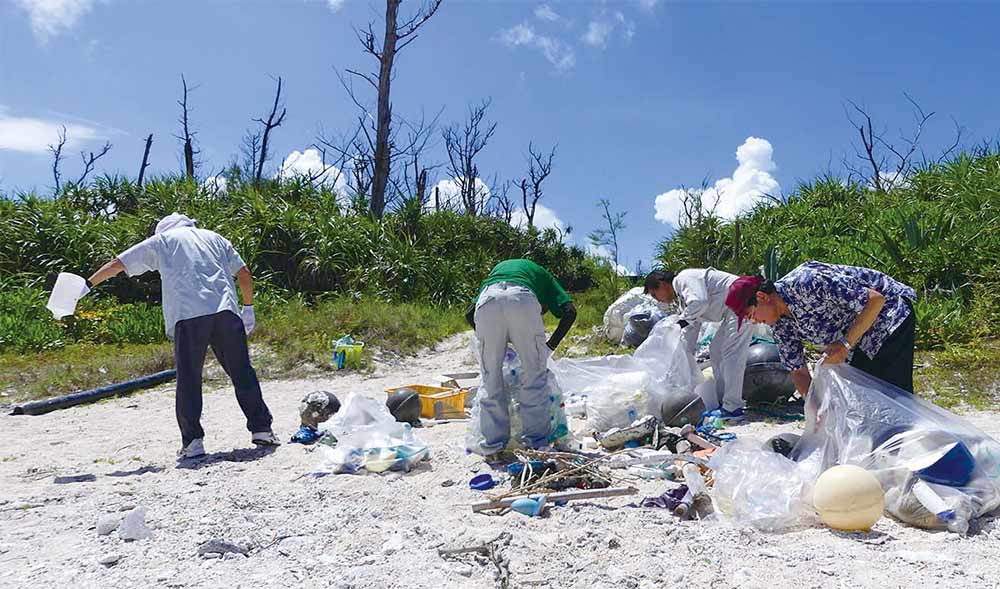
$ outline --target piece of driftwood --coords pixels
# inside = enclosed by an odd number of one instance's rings
[[[637,494],[637,489],[633,487],[608,487],[610,488],[577,490],[546,494],[548,502],[554,502],[605,498]],[[518,496],[472,504],[473,513],[495,509],[509,508],[516,500],[529,497],[532,495],[522,495]]]

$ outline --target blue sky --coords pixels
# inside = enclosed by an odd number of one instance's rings
[[[627,214],[620,258],[628,265],[650,260],[657,242],[669,232],[674,188],[721,181],[722,208],[735,213],[765,192],[791,192],[799,181],[829,170],[839,172],[856,134],[845,118],[845,100],[852,99],[870,110],[891,137],[913,125],[904,91],[935,115],[925,133],[924,147],[933,154],[952,140],[952,117],[966,128],[967,143],[996,139],[1000,130],[997,26],[1000,22],[999,3],[795,3],[621,1],[591,2],[500,2],[448,0],[398,59],[393,100],[395,113],[411,118],[443,109],[442,124],[461,120],[469,104],[492,97],[490,118],[498,122],[497,133],[482,155],[482,175],[513,179],[524,174],[526,145],[558,146],[553,173],[546,185],[546,221],[574,227],[570,239],[579,244],[600,223],[596,201],[605,197]],[[337,81],[334,68],[371,69],[372,61],[361,52],[351,27],[379,20],[385,6],[374,1],[286,0],[0,0],[0,190],[31,189],[51,191],[50,157],[45,149],[62,123],[70,129],[70,157],[64,165],[66,177],[80,173],[79,150],[114,145],[98,171],[136,174],[146,134],[153,133],[152,174],[181,169],[176,138],[181,72],[196,89],[190,97],[206,176],[233,160],[245,129],[268,109],[276,74],[284,77],[288,119],[274,136],[274,173],[289,154],[309,148],[319,131],[347,132],[357,113]],[[438,139],[431,160],[444,161],[443,144]],[[417,4],[405,0],[401,11],[409,14]]]

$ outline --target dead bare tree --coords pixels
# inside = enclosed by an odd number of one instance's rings
[[[108,153],[112,146],[110,142],[106,142],[99,153],[89,152],[81,152],[81,157],[84,164],[84,170],[80,177],[76,180],[76,185],[83,185],[87,177],[93,170],[97,161]]]
[[[468,117],[463,124],[452,124],[442,131],[449,162],[448,170],[458,187],[462,205],[469,216],[477,216],[485,206],[490,191],[480,179],[476,159],[485,147],[495,132],[497,126],[497,122],[483,122],[492,100],[487,99],[477,106],[470,106]]]
[[[890,141],[885,130],[876,131],[871,115],[862,107],[852,101],[848,101],[851,109],[845,109],[848,120],[857,131],[861,140],[861,145],[855,149],[855,157],[852,161],[845,158],[844,164],[849,173],[849,181],[855,177],[859,178],[878,192],[892,191],[913,169],[915,156],[921,148],[920,143],[925,126],[936,113],[926,112],[911,96],[903,93],[913,110],[915,125],[911,133],[899,135],[898,144]],[[955,141],[944,153],[938,161],[952,153],[960,143],[964,129],[955,123]],[[858,160],[864,163],[859,165],[852,162]]]
[[[414,201],[420,202],[418,210],[422,210],[427,203],[429,196],[427,192],[430,175],[437,168],[442,167],[440,163],[428,164],[423,158],[424,154],[430,147],[430,141],[435,132],[437,123],[443,109],[428,123],[423,116],[415,125],[403,120],[402,124],[407,130],[406,139],[394,151],[392,161],[395,169],[396,158],[404,160],[402,177],[398,179],[390,176],[390,180],[394,188],[393,199],[387,198],[387,207],[397,196],[404,204]]]
[[[149,165],[149,156],[153,139],[153,134],[149,134],[145,142],[145,146],[139,173],[138,174],[136,186],[140,188],[143,186],[145,172]]]
[[[369,83],[377,93],[377,111],[374,123],[375,136],[372,145],[373,162],[370,210],[375,218],[381,218],[386,207],[386,193],[390,182],[393,120],[390,97],[394,63],[396,55],[417,37],[417,30],[435,14],[442,0],[429,0],[423,3],[420,8],[412,17],[400,22],[398,16],[401,0],[386,0],[386,10],[383,36],[379,40],[374,32],[374,23],[369,23],[367,30],[356,29],[356,34],[364,50],[378,61],[378,73],[363,73],[351,70],[347,72]]]
[[[194,179],[197,164],[196,157],[199,152],[194,146],[194,136],[197,134],[190,129],[188,98],[189,90],[186,80],[183,74],[181,76],[183,89],[182,98],[178,103],[182,109],[182,116],[179,121],[182,126],[182,135],[176,137],[183,142],[183,153],[185,169],[185,174],[188,179]]]
[[[61,126],[58,136],[58,141],[56,145],[48,144],[48,149],[53,155],[53,160],[52,169],[55,185],[54,190],[57,195],[61,188],[61,175],[59,167],[62,159],[62,151],[67,141],[66,130],[66,126]]]
[[[495,194],[495,216],[503,220],[509,224],[512,221],[514,212],[517,207],[516,203],[509,197],[509,193],[512,183],[510,180],[502,182]],[[529,227],[532,221],[529,219]]]
[[[277,78],[277,87],[275,96],[271,111],[266,120],[259,118],[254,120],[262,125],[259,159],[257,157],[257,167],[253,179],[254,185],[259,185],[263,175],[264,166],[269,157],[268,150],[268,145],[271,131],[280,126],[284,121],[287,111],[281,103],[282,79],[279,75]],[[278,113],[279,107],[281,112]]]
[[[252,129],[248,129],[244,134],[240,148],[243,160],[241,165],[239,165],[240,172],[244,178],[252,180],[255,178],[256,171],[258,167],[258,161],[260,156],[261,142],[261,134],[258,130]]]
[[[529,167],[528,177],[520,180],[519,185],[522,195],[522,205],[529,227],[533,226],[537,204],[543,195],[542,184],[551,173],[553,160],[555,153],[555,146],[546,154],[540,151],[535,151],[533,144],[529,143],[528,159]]]

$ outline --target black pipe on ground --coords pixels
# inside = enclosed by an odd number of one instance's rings
[[[30,402],[14,407],[11,415],[41,415],[49,412],[74,406],[94,402],[106,398],[132,392],[139,389],[152,387],[173,380],[176,376],[176,370],[170,369],[124,382],[44,400]]]

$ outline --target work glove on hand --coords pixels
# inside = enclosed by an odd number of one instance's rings
[[[240,317],[243,322],[246,334],[249,335],[254,330],[256,323],[255,314],[253,305],[244,305],[241,310]]]

